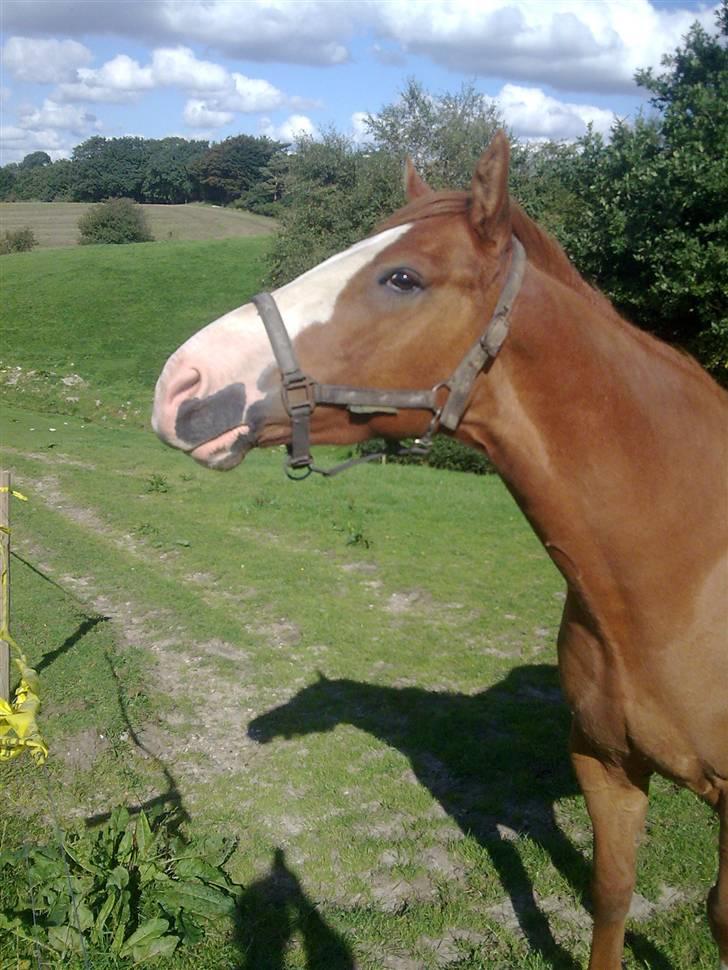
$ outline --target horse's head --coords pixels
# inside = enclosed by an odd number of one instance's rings
[[[480,160],[473,177],[471,193],[432,193],[409,165],[406,182],[410,201],[376,233],[316,267],[273,293],[303,372],[321,384],[393,389],[429,389],[448,378],[482,328],[497,300],[512,237],[507,187],[509,151],[505,135],[498,133]],[[229,312],[194,335],[170,357],[157,383],[152,424],[162,439],[214,469],[233,468],[253,446],[287,443],[291,437],[290,419],[281,404],[281,375],[257,308],[251,303]],[[349,444],[379,433],[393,438],[423,434],[432,416],[421,409],[388,413],[323,405],[316,407],[311,419],[311,439],[314,443]]]

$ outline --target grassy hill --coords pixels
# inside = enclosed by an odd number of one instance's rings
[[[146,423],[155,381],[166,358],[186,337],[219,315],[246,301],[262,284],[268,240],[262,236],[206,242],[147,243],[122,246],[87,246],[63,250],[40,250],[2,257],[3,300],[0,304],[0,399],[57,413],[90,416],[110,415]]]
[[[275,231],[275,220],[233,209],[198,204],[182,205],[162,205],[148,204],[142,206],[148,217],[154,239],[158,241],[183,240],[206,240],[268,235]],[[78,243],[78,221],[91,205],[84,203],[0,202],[0,231],[13,230],[27,226],[32,229],[41,248],[73,246]]]

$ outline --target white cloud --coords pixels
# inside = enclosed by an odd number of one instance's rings
[[[124,54],[119,54],[97,69],[80,68],[77,73],[77,81],[59,85],[58,95],[61,99],[69,101],[82,101],[123,103],[135,100],[142,92],[150,90],[155,86],[155,80],[149,67],[141,67],[137,61]]]
[[[221,127],[231,122],[235,116],[232,112],[215,110],[211,109],[202,101],[198,99],[189,99],[186,104],[183,113],[185,124],[190,127],[209,130]]]
[[[82,44],[70,39],[63,40],[32,38],[15,36],[9,38],[5,44],[2,52],[4,66],[14,77],[21,81],[36,83],[58,83],[73,79],[78,68],[90,63],[93,57],[91,51]]]
[[[0,165],[22,160],[26,155],[36,151],[46,151],[53,160],[70,156],[73,147],[76,142],[64,137],[58,130],[52,129],[32,131],[16,126],[1,126],[0,131]]]
[[[375,57],[391,62],[413,52],[452,69],[481,76],[494,76],[519,83],[549,84],[563,90],[620,91],[633,90],[632,74],[638,67],[659,66],[662,55],[680,45],[683,36],[696,18],[712,32],[717,3],[697,7],[688,0],[656,6],[648,0],[547,0],[430,0],[414,5],[411,0],[246,0],[123,0],[95,0],[93,4],[79,0],[4,0],[5,28],[27,33],[58,33],[79,37],[95,34],[114,34],[165,48],[194,39],[208,49],[247,60],[328,65],[341,64],[350,58],[349,46],[357,31],[374,38]]]
[[[179,87],[185,90],[200,92],[225,90],[231,86],[231,79],[227,69],[210,61],[198,60],[191,49],[184,47],[162,48],[153,51],[150,73],[155,83],[161,86]]]
[[[547,83],[564,90],[621,91],[634,89],[633,74],[638,67],[659,66],[661,56],[677,46],[696,18],[712,29],[714,18],[713,9],[656,8],[647,0],[613,0],[591,4],[580,0],[481,0],[476,5],[468,0],[431,0],[417,6],[417,16],[412,16],[410,0],[378,0],[375,5],[379,34],[399,42],[405,50],[428,57],[458,71],[517,80]]]
[[[102,126],[97,117],[73,105],[59,103],[51,99],[45,99],[40,107],[29,105],[21,106],[18,111],[18,125],[5,125],[0,132],[0,165],[19,160],[34,151],[46,151],[54,160],[70,156],[72,149],[79,141],[100,130]]]
[[[251,78],[210,61],[198,59],[192,50],[186,47],[154,49],[149,66],[143,66],[125,54],[120,54],[96,69],[82,68],[77,71],[76,82],[60,84],[57,94],[60,99],[73,102],[80,101],[124,103],[137,100],[142,93],[157,88],[177,88],[197,96],[189,101],[185,110],[185,121],[193,127],[218,127],[231,121],[234,112],[270,111],[303,99],[288,99],[285,94],[265,79]],[[200,121],[206,115],[209,121]]]
[[[319,0],[193,0],[123,0],[95,0],[94,4],[83,0],[34,0],[3,0],[6,29],[44,33],[62,33],[68,35],[112,34],[158,45],[179,44],[194,38],[196,42],[234,57],[257,61],[285,61],[291,63],[336,65],[349,59],[347,40],[352,32],[357,3]]]
[[[239,73],[233,73],[234,93],[224,99],[227,106],[234,110],[245,112],[266,111],[275,109],[281,106],[286,99],[282,92],[265,80],[249,78]]]
[[[275,140],[291,143],[302,137],[318,138],[320,133],[313,121],[305,115],[299,114],[292,114],[283,122],[277,126],[268,118],[262,118],[260,126],[261,134]]]
[[[574,139],[582,135],[590,122],[598,132],[608,135],[615,118],[613,112],[589,105],[560,101],[546,94],[540,89],[506,84],[494,99],[503,112],[506,121],[518,136],[528,139]]]
[[[30,131],[53,130],[62,130],[74,135],[82,135],[93,129],[98,129],[100,125],[95,115],[89,113],[73,105],[61,104],[46,98],[40,108],[29,107],[21,108],[19,112],[19,120],[22,127]]]
[[[368,114],[367,112],[359,111],[353,113],[350,118],[352,135],[354,142],[359,145],[366,144],[372,140],[366,121]]]

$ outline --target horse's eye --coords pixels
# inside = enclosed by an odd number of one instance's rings
[[[387,274],[381,281],[390,288],[402,293],[410,293],[423,289],[423,283],[420,277],[413,270],[407,269],[397,269]]]

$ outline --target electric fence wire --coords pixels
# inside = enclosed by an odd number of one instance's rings
[[[25,862],[31,903],[31,911],[33,922],[33,935],[34,953],[36,960],[38,970],[43,970],[43,963],[39,943],[37,937],[38,930],[36,909],[35,904],[35,895],[30,868],[29,855],[29,848],[27,843],[23,843],[23,854]]]

